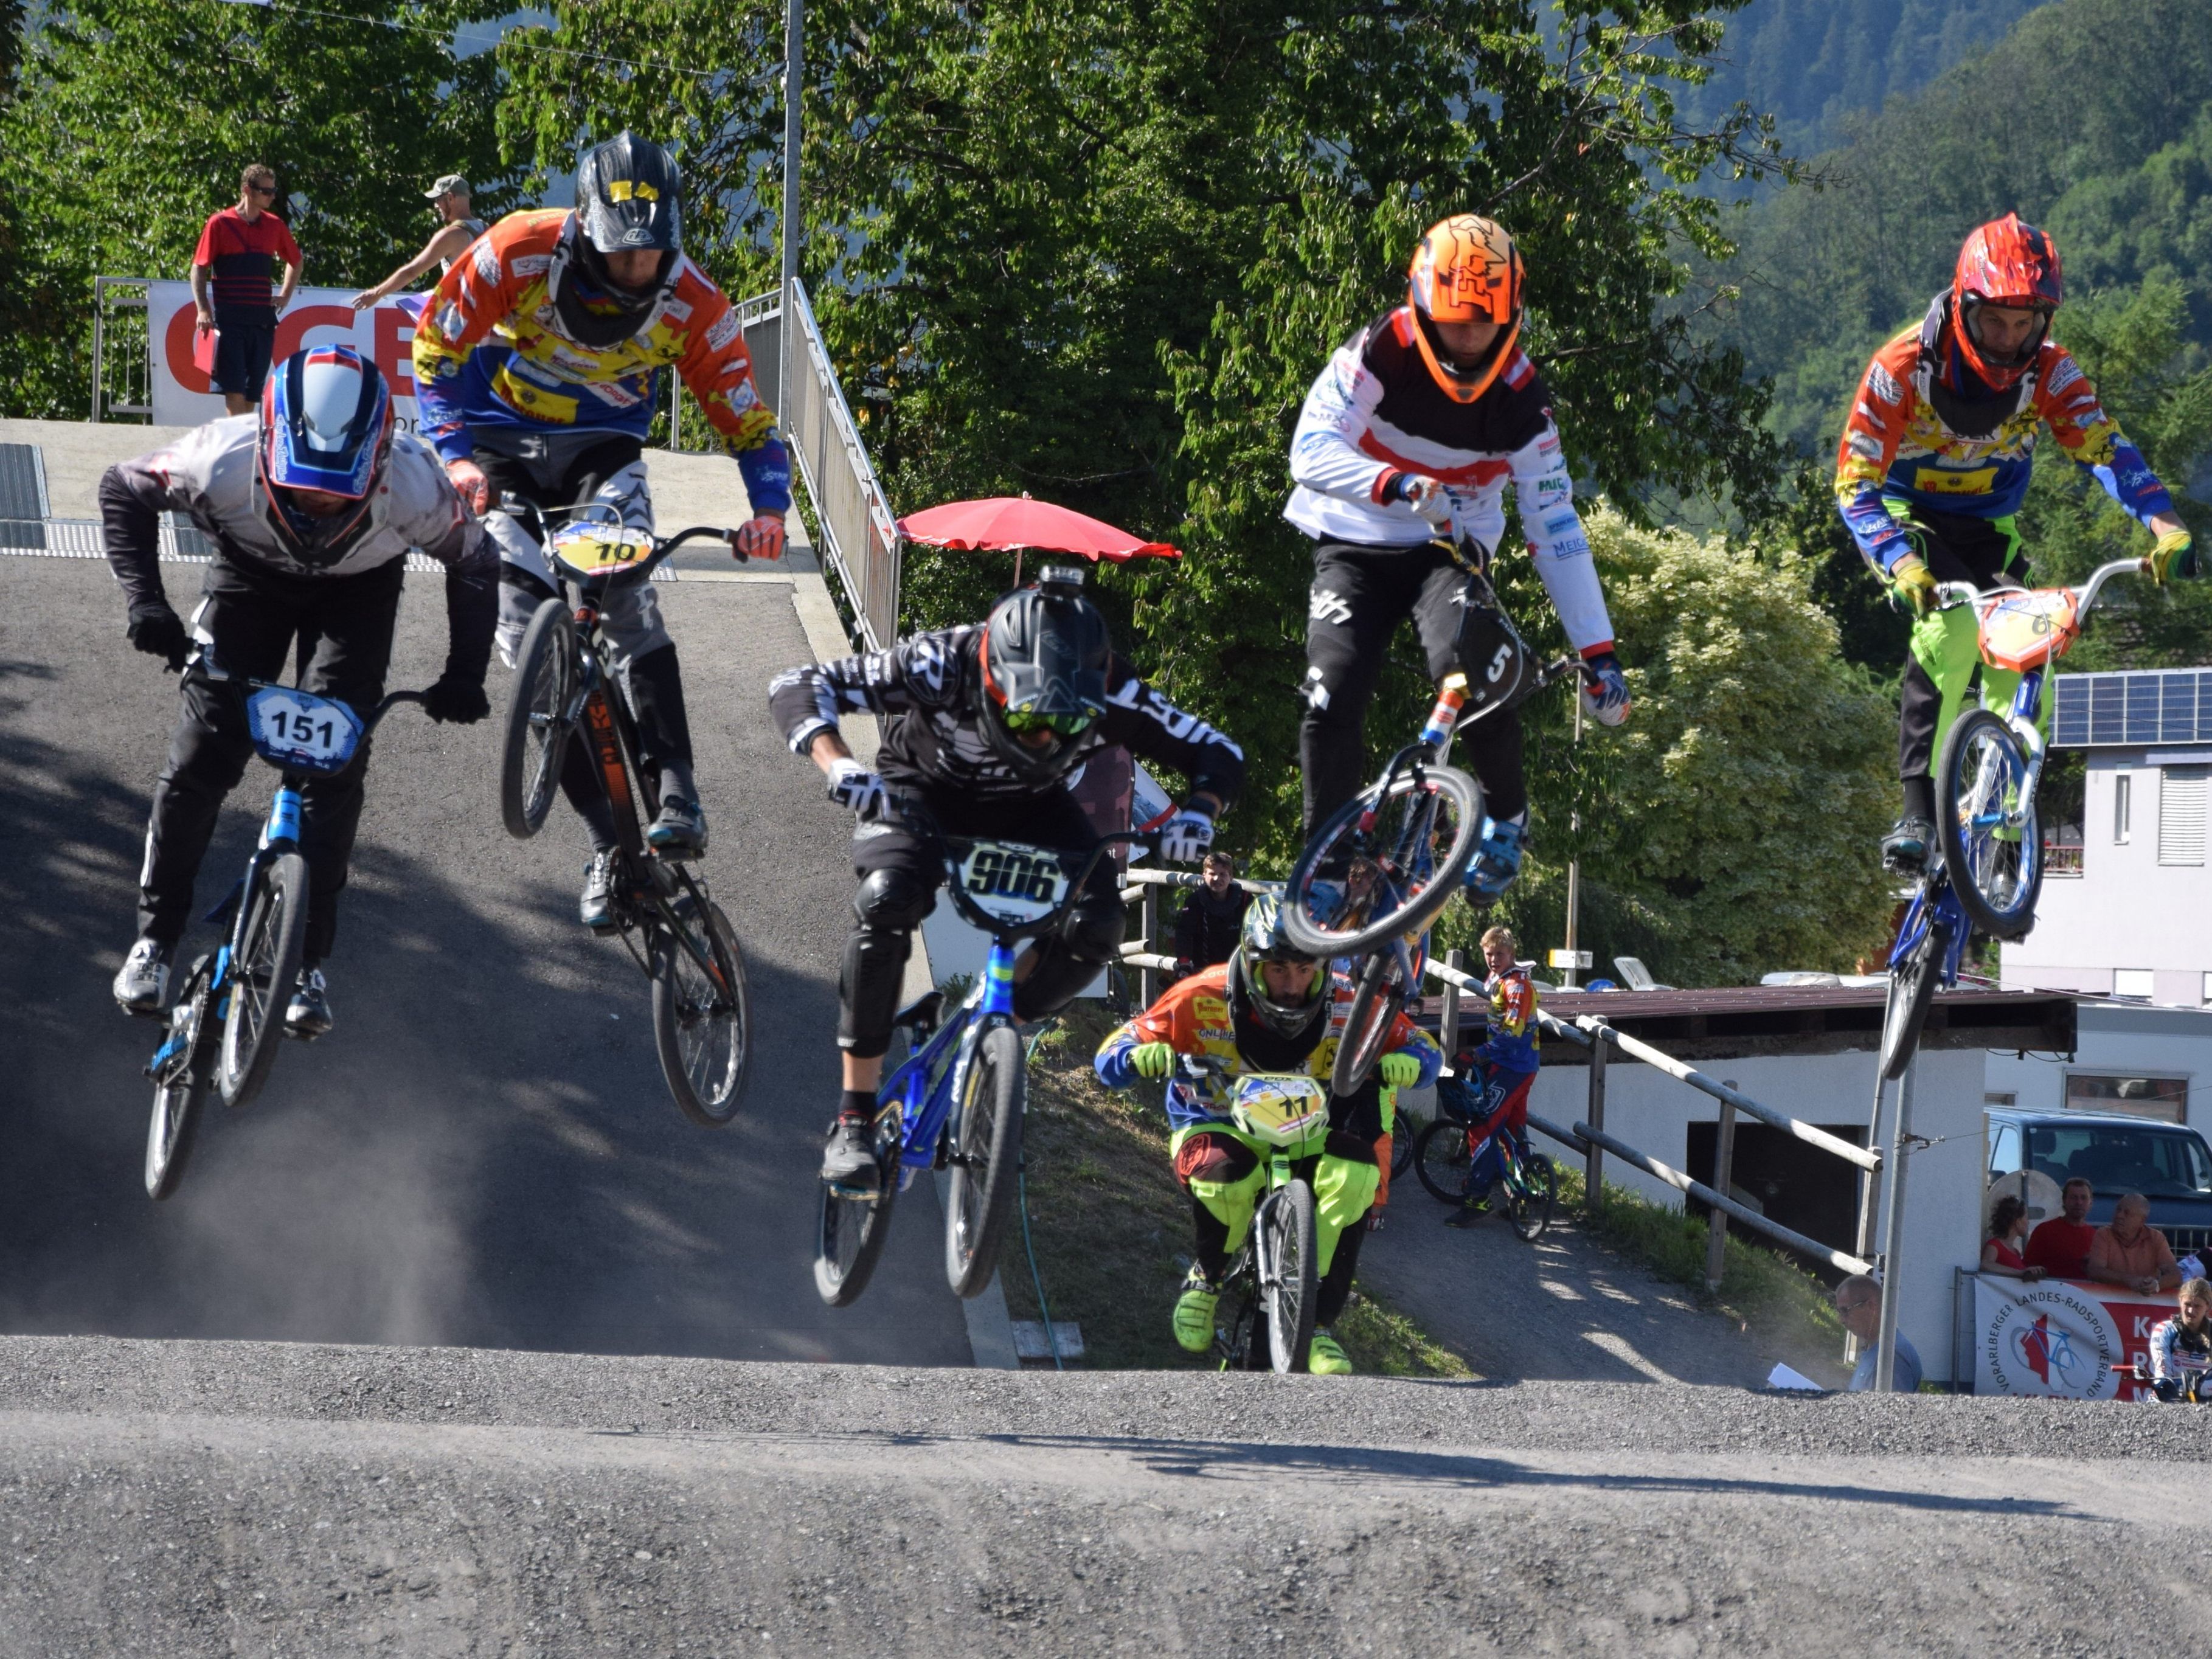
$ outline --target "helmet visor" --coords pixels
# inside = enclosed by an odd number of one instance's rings
[[[1032,709],[1008,708],[1002,716],[1005,727],[1018,737],[1047,731],[1060,737],[1074,737],[1085,730],[1094,722],[1095,715],[1088,710],[1050,714]]]

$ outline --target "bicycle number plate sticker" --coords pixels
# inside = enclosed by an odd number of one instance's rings
[[[1036,920],[1057,908],[1065,899],[1070,884],[1058,853],[1026,845],[982,841],[974,844],[958,871],[963,893],[981,909],[1004,922],[1020,923]]]
[[[649,557],[653,550],[650,539],[627,536],[611,526],[588,522],[567,526],[555,533],[547,546],[553,560],[574,579],[590,580],[617,574],[637,566]]]
[[[1318,1081],[1308,1076],[1254,1074],[1237,1079],[1230,1115],[1243,1132],[1270,1145],[1288,1147],[1298,1145],[1327,1127],[1328,1097]]]
[[[1996,667],[2018,672],[2040,665],[2068,650],[2080,632],[2075,593],[2066,588],[2002,592],[1978,601],[1982,649],[1985,659]]]
[[[249,730],[253,745],[264,759],[278,766],[321,773],[335,773],[351,760],[362,736],[362,723],[349,704],[290,688],[274,687],[253,691],[247,699]]]

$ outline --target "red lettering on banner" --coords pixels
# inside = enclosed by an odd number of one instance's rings
[[[337,327],[351,336],[357,314],[348,305],[312,305],[295,307],[279,319],[273,344],[272,362],[280,363],[300,349],[308,331],[319,327]],[[352,343],[350,339],[330,343]]]
[[[211,375],[199,369],[193,361],[192,337],[198,315],[190,303],[179,307],[172,314],[164,334],[164,352],[171,374],[186,392],[203,394],[212,392]]]
[[[386,378],[395,396],[412,396],[411,341],[416,328],[412,318],[397,305],[380,305],[371,313],[370,320],[373,359]]]

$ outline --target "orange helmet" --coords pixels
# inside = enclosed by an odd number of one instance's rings
[[[1428,230],[1415,250],[1409,268],[1409,297],[1419,349],[1438,387],[1455,403],[1472,404],[1488,388],[1515,346],[1522,317],[1524,270],[1510,234],[1493,220],[1464,213],[1441,221]],[[1484,319],[1501,325],[1493,343],[1472,363],[1459,362],[1443,349],[1433,324],[1468,322]]]
[[[2063,301],[2063,272],[2056,248],[2047,233],[2022,222],[2015,213],[1977,228],[1966,240],[1957,258],[1953,289],[1958,347],[1981,380],[1999,390],[2014,385],[2034,359],[2049,331],[2051,316]],[[1982,346],[1978,313],[1985,305],[2033,311],[2041,319],[2019,353],[2002,358]]]

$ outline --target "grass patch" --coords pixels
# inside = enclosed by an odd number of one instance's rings
[[[1168,1152],[1169,1132],[1158,1085],[1115,1093],[1098,1084],[1090,1060],[1113,1024],[1097,1003],[1080,1000],[1037,1044],[1031,1066],[1024,1142],[1030,1238],[1053,1319],[1080,1324],[1087,1352],[1081,1364],[1091,1369],[1209,1369],[1218,1361],[1185,1353],[1174,1340],[1170,1317],[1193,1247],[1190,1202],[1174,1180]],[[1334,1332],[1362,1373],[1422,1376],[1467,1376],[1468,1367],[1403,1316],[1358,1290]],[[1013,1317],[1041,1317],[1018,1218],[1000,1261],[1000,1277]]]

